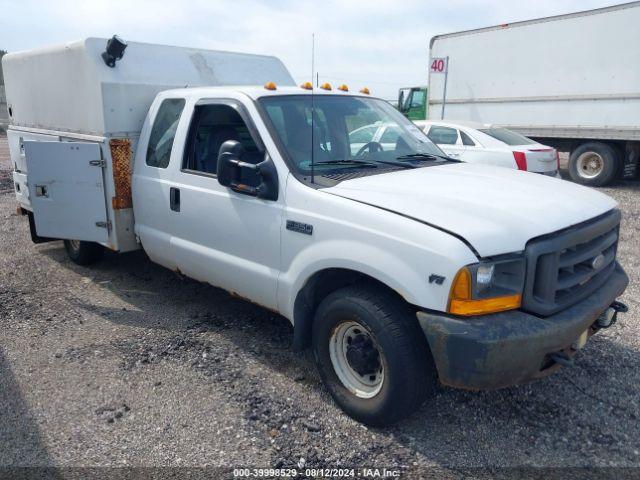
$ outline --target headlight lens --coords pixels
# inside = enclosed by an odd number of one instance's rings
[[[451,288],[448,311],[457,315],[477,315],[491,313],[518,308],[520,307],[525,273],[525,260],[520,256],[509,256],[500,259],[482,262],[464,267],[458,272]]]
[[[492,285],[495,268],[495,265],[491,264],[489,265],[481,265],[477,267],[476,274],[476,281],[477,287],[479,291],[485,290]]]

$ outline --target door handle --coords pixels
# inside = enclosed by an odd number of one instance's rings
[[[180,191],[178,188],[174,187],[170,187],[170,209],[173,211],[180,212]]]

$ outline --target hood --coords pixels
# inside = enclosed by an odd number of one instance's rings
[[[538,174],[477,164],[460,163],[404,170],[344,181],[323,191],[401,214],[432,225],[464,238],[483,257],[521,251],[530,239],[583,222],[615,208],[617,204],[613,199],[595,190],[566,181]]]

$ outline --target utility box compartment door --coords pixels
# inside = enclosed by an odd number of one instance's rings
[[[102,158],[99,143],[64,142],[24,141],[29,194],[34,216],[37,235],[43,237],[101,242],[107,242],[109,238],[108,222],[104,186]]]

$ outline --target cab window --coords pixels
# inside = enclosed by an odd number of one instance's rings
[[[259,163],[264,156],[254,140],[246,123],[235,108],[226,104],[212,104],[196,106],[191,124],[183,161],[183,170],[211,174],[216,174],[219,151],[223,143],[229,140],[234,140],[240,142],[244,149],[243,161],[255,164]]]
[[[423,90],[415,90],[412,92],[410,108],[420,108],[422,107],[424,103],[425,91]]]
[[[185,104],[185,99],[165,99],[161,104],[155,117],[147,148],[146,164],[153,167],[164,168],[168,166],[175,135],[180,117]]]
[[[457,143],[458,138],[458,134],[456,129],[447,127],[439,126],[432,126],[429,131],[427,135],[434,143],[439,144],[453,145]]]

